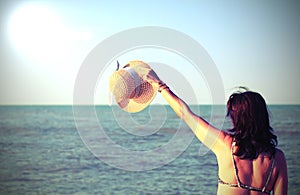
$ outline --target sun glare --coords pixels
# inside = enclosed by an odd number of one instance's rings
[[[86,40],[90,39],[90,34],[87,32],[76,31],[69,28],[65,25],[59,15],[52,10],[47,6],[43,5],[29,4],[24,4],[16,9],[12,15],[10,19],[8,28],[8,32],[10,39],[17,50],[23,54],[28,55],[32,57],[42,57],[51,53],[58,53],[67,49],[71,41],[78,40]]]
[[[46,45],[49,49],[49,44],[52,44],[58,33],[62,27],[61,27],[59,19],[55,13],[51,12],[49,8],[39,5],[24,5],[19,7],[18,7],[12,15],[9,24],[9,35],[11,40],[17,49],[28,54],[29,53],[34,53],[38,52],[38,54],[41,49],[45,49]]]

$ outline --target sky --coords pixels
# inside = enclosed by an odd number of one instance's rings
[[[262,94],[268,104],[300,104],[299,74],[300,70],[300,1],[260,0],[225,1],[185,0],[146,1],[140,0],[116,1],[69,1],[47,0],[33,1],[27,0],[13,1],[0,1],[0,17],[1,21],[0,36],[0,105],[53,105],[72,104],[75,81],[84,61],[95,47],[113,35],[129,29],[147,26],[165,27],[186,34],[200,44],[207,52],[215,64],[224,86],[224,93],[227,98],[236,86],[245,86]],[[147,62],[155,62],[167,64],[176,72],[181,73],[192,88],[197,100],[189,100],[189,94],[184,91],[178,83],[177,77],[168,76],[168,85],[177,90],[179,96],[188,99],[188,103],[209,104],[226,102],[212,102],[212,92],[207,81],[207,75],[197,72],[189,61],[168,50],[149,48],[143,48],[118,55],[119,62],[125,65],[128,61],[138,59]],[[108,85],[109,76],[115,67],[109,64],[99,76],[94,99],[94,104],[110,104],[112,98],[109,94]],[[164,75],[163,68],[157,66],[155,70],[160,75]],[[155,103],[163,103],[162,97],[157,97]],[[111,56],[113,64],[117,56]]]

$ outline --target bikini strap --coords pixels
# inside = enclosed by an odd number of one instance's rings
[[[269,182],[274,168],[275,159],[273,156],[272,161],[272,162],[269,174],[266,182],[262,190],[262,192],[265,192],[266,190],[266,188]]]
[[[235,163],[233,151],[235,144],[234,140],[232,143],[231,151],[232,155],[233,169],[234,167],[235,177],[236,178],[238,185],[237,183],[238,187],[241,187],[241,183],[238,176],[238,171],[236,165],[236,161]]]
[[[232,155],[232,159],[235,175],[235,177],[237,181],[237,186],[242,188],[246,188],[252,190],[260,191],[264,193],[270,193],[270,192],[266,190],[266,188],[270,180],[274,167],[275,162],[275,158],[273,157],[271,166],[269,174],[266,182],[263,188],[261,189],[256,188],[242,184],[241,183],[241,182],[238,176],[238,172],[234,158],[233,150],[235,145],[235,143],[233,140],[232,145],[231,151]]]

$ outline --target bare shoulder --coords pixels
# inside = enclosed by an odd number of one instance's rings
[[[223,131],[224,135],[224,139],[226,143],[227,142],[231,144],[232,144],[232,141],[233,139],[231,134],[225,131]]]
[[[284,152],[279,149],[276,149],[275,158],[275,166],[276,164],[280,171],[287,169],[286,159],[285,156]]]
[[[217,145],[220,147],[217,147],[213,148],[213,152],[218,156],[224,156],[224,153],[226,153],[226,151],[231,151],[232,138],[230,134],[224,131],[220,131],[218,136],[218,140],[219,144]]]
[[[228,132],[220,130],[219,133],[220,131],[219,135],[219,139],[223,142],[223,145],[228,145],[229,147],[232,143],[232,138],[231,136]]]
[[[284,152],[277,148],[276,147],[275,159],[278,161],[285,161],[286,160],[285,157]]]
[[[276,149],[275,158],[275,168],[274,166],[276,176],[274,177],[276,178],[274,182],[274,194],[287,194],[288,188],[288,174],[286,160],[284,153],[284,152],[279,149]]]

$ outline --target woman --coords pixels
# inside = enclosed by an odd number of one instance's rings
[[[272,132],[269,122],[269,118],[266,104],[262,96],[257,93],[248,91],[241,93],[235,93],[231,95],[227,103],[228,116],[232,119],[233,127],[229,132],[221,131],[212,126],[203,119],[192,112],[186,103],[175,95],[164,82],[163,83],[152,69],[145,73],[145,79],[157,88],[176,113],[193,131],[199,140],[213,151],[217,158],[219,168],[218,173],[219,174],[218,189],[217,193],[222,195],[227,194],[249,195],[256,194],[270,194],[272,190],[274,194],[287,194],[288,182],[286,160],[283,152],[276,148],[277,142],[277,138]]]

